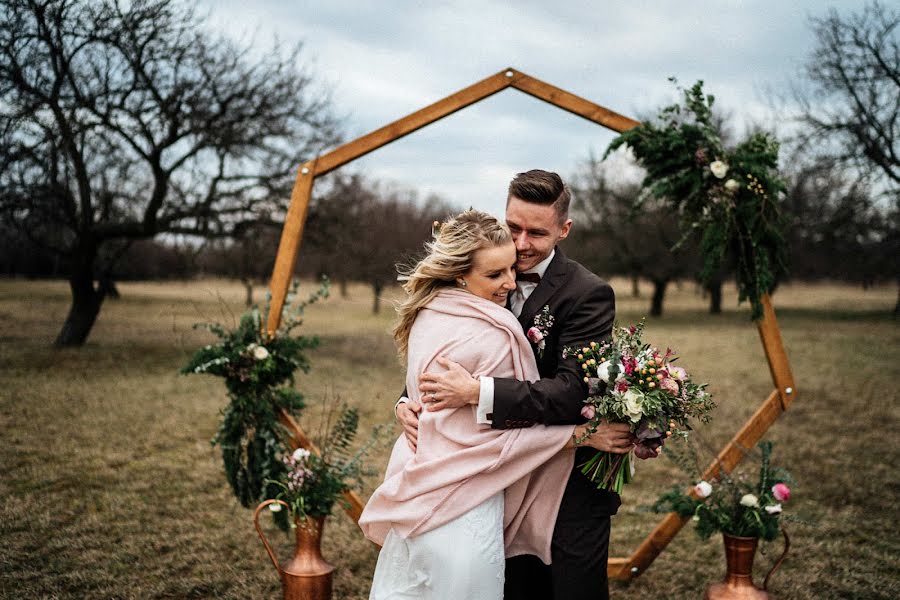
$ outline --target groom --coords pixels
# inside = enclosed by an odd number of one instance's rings
[[[510,296],[509,306],[526,332],[540,322],[542,314],[553,317],[553,327],[543,327],[546,334],[543,349],[533,344],[541,379],[533,384],[512,379],[474,378],[455,362],[438,359],[449,370],[439,374],[423,374],[420,378],[420,391],[431,411],[477,404],[479,420],[498,429],[585,422],[580,413],[586,394],[582,371],[574,358],[562,358],[562,349],[568,346],[577,347],[609,338],[616,311],[612,287],[579,264],[566,258],[556,244],[568,236],[573,222],[568,217],[570,191],[557,174],[536,169],[516,175],[510,184],[505,216],[517,248],[517,288]],[[575,466],[570,476],[555,524],[552,545],[552,565],[548,567],[533,555],[507,559],[505,600],[545,599],[568,600],[595,600],[608,598],[607,562],[611,515],[616,513],[621,500],[617,494],[596,488]],[[607,452],[626,453],[634,446],[628,424],[603,424],[600,429]],[[415,447],[420,405],[400,402],[395,411],[410,444]],[[583,463],[595,450],[583,448],[576,451],[575,465]]]

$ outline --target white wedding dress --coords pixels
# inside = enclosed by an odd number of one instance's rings
[[[403,539],[392,530],[388,533],[378,559],[369,600],[502,600],[503,594],[505,561],[503,531],[504,495],[502,491],[454,520],[418,536]]]

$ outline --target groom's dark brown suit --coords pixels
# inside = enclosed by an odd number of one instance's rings
[[[602,341],[610,336],[615,315],[615,299],[612,287],[577,262],[567,259],[559,247],[539,284],[523,305],[519,320],[525,332],[533,326],[535,317],[546,305],[555,321],[547,336],[543,353],[534,348],[541,379],[533,383],[509,379],[495,379],[492,426],[499,429],[545,425],[582,423],[581,411],[586,394],[582,371],[574,357],[561,358],[564,347],[580,347],[591,341]],[[552,565],[547,567],[534,556],[515,557],[507,560],[505,600],[595,600],[608,598],[607,563],[611,515],[617,512],[620,502],[618,494],[597,489],[577,467],[597,450],[582,448],[576,451],[575,465],[568,482],[555,524],[552,546]]]

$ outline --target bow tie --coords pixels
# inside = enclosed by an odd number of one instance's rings
[[[540,283],[541,277],[538,273],[517,273],[516,278],[517,282],[528,282],[538,284]]]

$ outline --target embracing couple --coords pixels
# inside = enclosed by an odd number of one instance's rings
[[[570,192],[556,173],[536,170],[516,175],[509,187],[505,224],[488,214],[471,209],[445,221],[427,246],[427,255],[408,272],[394,338],[407,363],[407,389],[394,410],[405,431],[394,446],[384,480],[366,506],[359,523],[367,537],[382,546],[373,581],[370,599],[563,600],[608,598],[607,567],[610,520],[621,502],[617,494],[596,488],[576,467],[597,450],[627,454],[635,445],[628,424],[605,424],[576,448],[584,433],[583,402],[588,392],[575,357],[563,358],[563,349],[609,338],[616,311],[612,287],[576,262],[566,258],[556,244],[568,236],[572,223],[568,216]]]

